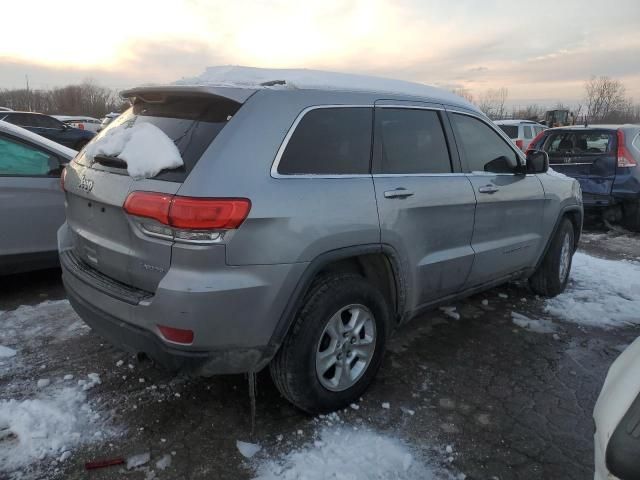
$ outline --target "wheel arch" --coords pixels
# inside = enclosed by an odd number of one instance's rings
[[[577,249],[582,229],[583,219],[583,211],[580,205],[570,205],[562,208],[558,216],[557,216],[555,224],[546,242],[546,244],[533,270],[534,271],[538,269],[543,261],[560,226],[563,220],[566,218],[572,223],[574,231],[574,249]]]
[[[316,257],[304,271],[294,291],[291,295],[279,320],[269,343],[270,350],[274,355],[282,343],[295,319],[296,314],[302,305],[306,295],[317,278],[334,273],[357,273],[373,283],[378,288],[393,307],[393,317],[397,322],[404,312],[406,295],[406,284],[402,274],[401,263],[396,251],[391,246],[376,244],[368,244],[342,248],[326,252]]]

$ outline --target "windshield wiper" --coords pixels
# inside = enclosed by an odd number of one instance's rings
[[[94,161],[104,166],[114,168],[127,169],[127,163],[126,161],[113,156],[98,155],[94,157]]]

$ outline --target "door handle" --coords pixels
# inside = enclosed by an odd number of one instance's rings
[[[401,187],[394,190],[389,190],[384,192],[384,197],[387,198],[403,198],[408,197],[414,195],[414,192],[413,192]]]
[[[491,185],[487,185],[485,186],[479,187],[478,191],[481,193],[493,194],[494,193],[500,190],[498,189],[500,188]]]

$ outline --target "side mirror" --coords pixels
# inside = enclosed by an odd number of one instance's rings
[[[488,162],[484,167],[484,172],[499,173],[517,173],[518,166],[513,164],[515,163],[505,156],[500,156]]]
[[[547,153],[543,151],[539,150],[534,150],[527,153],[526,162],[526,172],[532,174],[546,173],[549,168],[549,158]]]

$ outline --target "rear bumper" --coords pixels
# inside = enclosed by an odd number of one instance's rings
[[[134,353],[143,352],[160,364],[171,370],[188,369],[206,375],[255,371],[264,367],[276,351],[270,340],[290,295],[307,264],[287,264],[234,267],[222,265],[189,269],[171,266],[155,291],[136,300],[133,292],[123,291],[122,284],[108,285],[111,280],[90,267],[93,272],[86,273],[71,260],[64,247],[64,224],[59,233],[63,282],[71,303],[81,318],[97,332],[115,346]],[[191,330],[195,333],[193,343],[189,345],[175,344],[161,336],[158,325]]]
[[[226,349],[214,351],[187,351],[175,348],[164,342],[154,333],[118,319],[96,308],[75,291],[70,284],[68,275],[63,275],[63,281],[68,298],[73,308],[83,320],[97,333],[111,344],[131,353],[135,354],[142,352],[168,370],[173,371],[186,370],[205,375],[232,373],[240,373],[255,370],[266,358],[266,362],[273,355],[268,353],[266,348]]]

